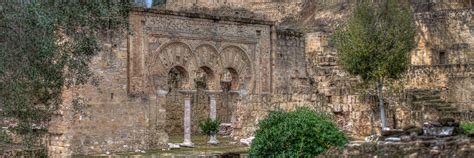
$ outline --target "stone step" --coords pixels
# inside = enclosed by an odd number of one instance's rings
[[[456,114],[454,114],[458,111],[442,111],[444,112],[440,112],[442,116],[447,117],[456,117]]]
[[[451,104],[444,102],[432,103],[434,102],[419,102],[417,103],[412,103],[412,105],[417,106],[435,107],[447,107],[451,106]]]
[[[458,112],[460,112],[456,109],[447,109],[445,110],[439,110],[439,112],[444,113],[449,113],[454,114]]]
[[[434,105],[441,104],[449,104],[443,100],[428,100],[430,101],[425,101],[425,103]]]
[[[407,92],[415,94],[426,93],[435,93],[440,92],[440,90],[432,89],[417,89],[415,90],[407,90]]]
[[[439,94],[435,95],[422,95],[414,96],[414,101],[418,101],[431,100],[441,99],[441,95]]]
[[[444,111],[457,110],[455,107],[437,107],[435,108],[441,111]]]
[[[434,107],[439,108],[449,108],[452,106],[448,104],[444,104],[442,105],[437,105]]]

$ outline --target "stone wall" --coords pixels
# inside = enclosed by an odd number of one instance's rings
[[[375,98],[373,98],[363,101],[360,98],[360,93],[354,89],[360,82],[357,78],[346,73],[337,63],[337,53],[333,45],[330,41],[331,32],[314,32],[306,34],[306,48],[305,55],[307,58],[307,66],[309,77],[313,79],[316,84],[315,86],[318,104],[316,109],[320,109],[320,111],[327,112],[334,114],[334,120],[338,126],[346,132],[346,133],[356,137],[364,135],[370,135],[371,131],[371,116]],[[375,109],[374,112],[375,118],[379,119],[379,115]],[[374,127],[378,127],[379,123],[374,120]]]
[[[235,16],[240,16],[239,10],[244,9],[255,13],[264,15],[270,20],[279,21],[288,16],[289,15],[295,15],[302,7],[306,0],[167,0],[165,8],[170,10],[179,11],[196,11],[196,8],[221,9],[219,8],[232,8],[237,9],[233,11],[229,10],[229,12]]]
[[[305,53],[301,53],[305,51],[305,43],[303,34],[295,31],[286,30],[282,30],[277,32],[277,50],[273,57],[273,79],[274,77],[273,87],[275,90],[273,94],[308,94],[309,84],[309,79],[307,74]]]
[[[412,54],[412,64],[417,65],[464,64],[473,63],[474,59],[474,47],[473,49],[474,39],[473,33],[474,23],[471,9],[461,9],[457,10],[445,10],[415,13],[415,19],[419,28],[418,35],[418,47]]]
[[[474,75],[474,70],[472,64],[462,64],[458,65],[450,65],[428,66],[413,66],[407,74],[406,81],[406,89],[436,89],[441,91],[441,99],[446,102],[450,103],[452,107],[454,107],[459,111],[469,111],[474,109],[474,97],[473,99],[474,86],[473,88],[474,83],[472,79]]]
[[[94,58],[91,67],[95,75],[91,84],[66,89],[63,94],[64,103],[50,124],[50,140],[49,149],[50,155],[61,157],[67,155],[144,150],[163,147],[168,141],[168,135],[182,134],[184,99],[181,90],[197,90],[195,93],[190,95],[192,107],[192,132],[198,133],[198,123],[209,116],[209,92],[217,95],[217,118],[227,122],[246,116],[231,109],[238,107],[247,109],[247,104],[240,104],[234,101],[235,96],[243,96],[246,103],[257,102],[256,105],[260,105],[259,99],[262,94],[269,94],[271,90],[271,78],[272,30],[272,22],[253,19],[220,17],[204,14],[191,14],[168,11],[135,9],[130,14],[131,34],[106,34],[104,40],[104,50]],[[206,79],[206,86],[198,90],[198,84],[203,74]],[[177,69],[177,85],[171,80],[171,71]],[[224,85],[228,81],[230,86],[227,90]]]
[[[91,64],[91,68],[94,73],[93,80],[91,84],[69,88],[63,92],[63,104],[57,114],[50,123],[49,131],[50,133],[50,144],[48,145],[50,154],[59,157],[74,154],[84,154],[97,153],[142,150],[155,146],[162,145],[167,142],[167,135],[159,130],[150,129],[151,118],[152,102],[151,98],[141,97],[133,97],[127,94],[127,75],[128,55],[127,38],[126,34],[110,34],[104,40],[104,48],[102,52],[94,58]],[[151,137],[154,135],[161,135],[157,137]]]

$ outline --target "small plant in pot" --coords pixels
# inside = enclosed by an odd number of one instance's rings
[[[220,121],[215,119],[207,118],[199,123],[199,126],[203,133],[210,137],[210,139],[208,142],[208,144],[214,144],[212,145],[218,144],[218,142],[216,137],[217,131],[218,133],[219,127],[221,122]]]

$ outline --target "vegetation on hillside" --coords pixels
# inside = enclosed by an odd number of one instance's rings
[[[462,124],[460,125],[462,129],[463,127],[463,129],[465,133],[469,133],[473,132],[474,134],[474,122],[466,122],[464,123],[460,123]]]

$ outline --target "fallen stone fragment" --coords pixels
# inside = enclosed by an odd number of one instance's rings
[[[179,149],[180,147],[180,145],[178,144],[168,143],[168,149]]]
[[[365,142],[372,143],[378,142],[380,140],[379,136],[375,135],[370,135],[372,136],[365,137]]]
[[[388,137],[383,140],[387,141],[401,141],[401,138],[399,137]]]
[[[386,130],[383,130],[382,132],[382,136],[400,136],[404,134],[404,131],[401,129],[390,129]]]
[[[240,143],[244,145],[250,146],[252,142],[255,137],[248,137],[250,138],[242,139],[241,138]]]
[[[408,141],[412,141],[412,139],[413,137],[409,135],[403,135],[401,136],[400,137],[401,141],[407,142]]]

